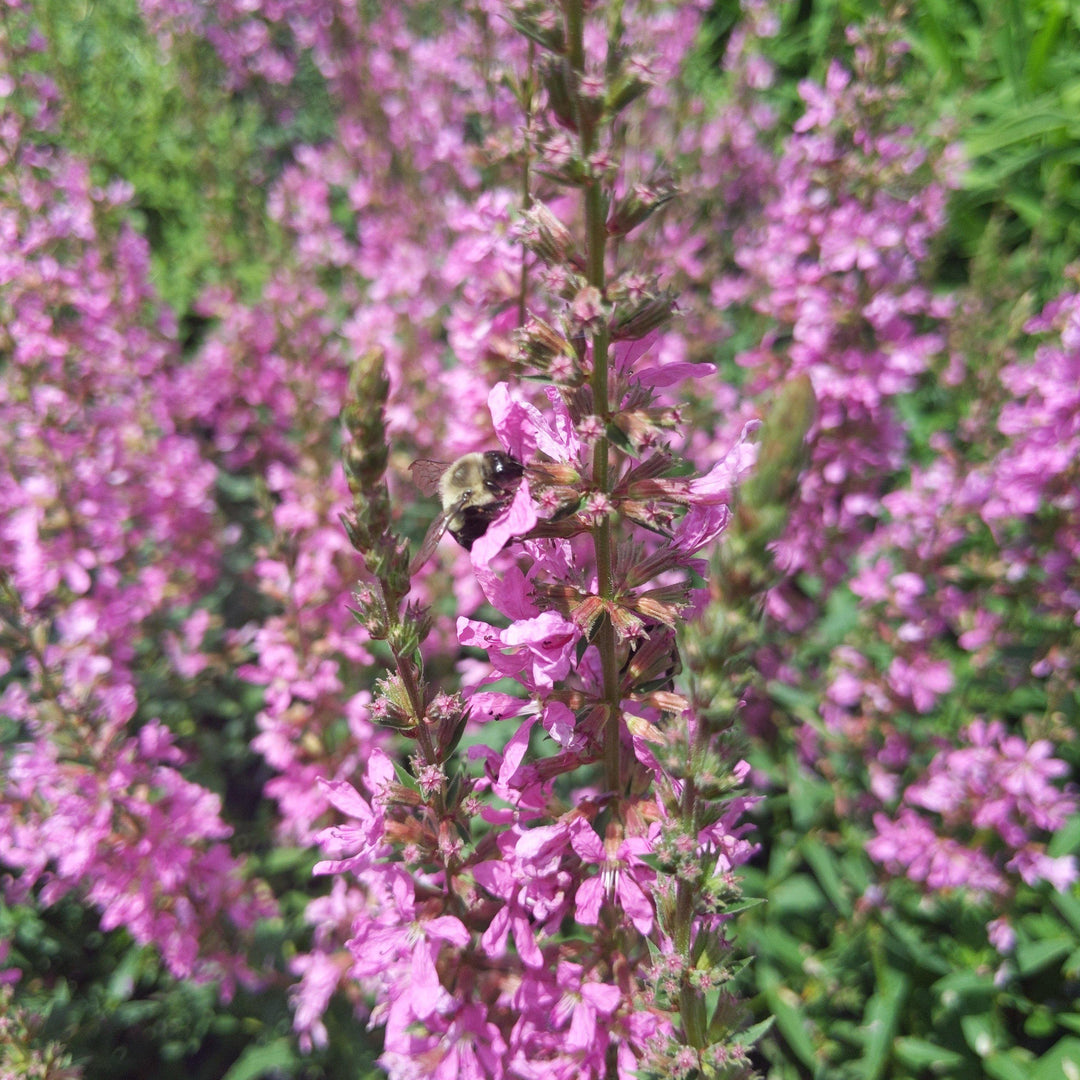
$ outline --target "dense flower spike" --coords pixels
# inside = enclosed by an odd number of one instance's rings
[[[254,980],[237,945],[275,906],[262,885],[250,882],[224,842],[233,830],[222,820],[220,798],[182,775],[185,755],[144,701],[155,664],[163,665],[174,685],[197,680],[207,662],[201,654],[205,635],[220,635],[220,620],[198,606],[217,577],[225,537],[212,500],[214,471],[194,437],[183,431],[175,329],[148,285],[148,246],[121,221],[131,191],[120,183],[104,189],[92,185],[86,163],[38,141],[41,132],[8,111],[0,182],[0,228],[5,236],[2,339],[5,356],[0,403],[0,609],[6,650],[1,668],[25,672],[0,693],[0,711],[22,734],[5,749],[3,799],[0,803],[0,859],[14,873],[4,881],[7,898],[48,904],[73,891],[100,911],[102,928],[125,927],[137,941],[155,945],[176,977],[217,982],[228,997],[237,979]],[[20,89],[34,102],[37,90],[29,80]]]
[[[1060,830],[1077,809],[1077,800],[1051,783],[1069,771],[1065,763],[1051,757],[1052,745],[1043,739],[1029,745],[1021,736],[1007,736],[1001,723],[976,722],[965,733],[966,747],[941,752],[932,760],[925,779],[909,786],[902,795],[903,810],[894,822],[879,814],[875,819],[878,832],[867,849],[872,857],[937,891],[964,887],[976,893],[1007,894],[1018,877],[1030,885],[1044,879],[1063,892],[1080,877],[1074,856],[1050,857],[1036,836]],[[919,811],[936,814],[945,835]]]
[[[634,749],[633,734],[669,744],[669,756],[689,755],[684,722],[664,728],[690,706],[670,685],[679,657],[671,630],[695,604],[696,553],[723,530],[726,500],[753,456],[737,450],[700,477],[670,477],[676,459],[663,447],[679,416],[651,392],[647,352],[673,308],[670,296],[642,277],[626,289],[606,246],[646,220],[650,212],[625,209],[612,226],[604,208],[617,177],[617,120],[644,84],[616,34],[572,2],[554,39],[538,5],[515,10],[515,24],[543,47],[538,70],[547,88],[547,109],[532,107],[533,175],[548,177],[531,191],[516,235],[542,265],[530,266],[538,286],[525,291],[517,363],[554,376],[540,408],[519,388],[500,382],[488,396],[493,427],[522,474],[470,546],[470,564],[485,597],[510,622],[504,629],[462,614],[457,621],[458,642],[487,652],[491,667],[458,705],[440,704],[414,656],[431,620],[425,610],[403,606],[405,590],[392,580],[398,545],[372,515],[385,522],[382,429],[358,403],[346,408],[355,510],[346,527],[375,583],[358,593],[357,617],[370,634],[390,643],[397,671],[381,683],[371,717],[416,741],[409,784],[368,785],[371,803],[354,791],[347,801],[361,826],[324,834],[333,858],[320,869],[353,876],[370,902],[350,926],[348,975],[372,989],[386,1022],[385,1067],[400,1076],[423,1054],[435,1074],[507,1076],[527,1044],[529,1060],[555,1073],[581,1068],[582,1025],[593,1033],[590,1075],[603,1075],[609,1053],[623,1076],[636,1071],[665,1040],[686,1039],[702,1055],[729,1035],[714,1023],[710,1036],[680,1015],[695,999],[689,980],[667,1008],[648,1007],[648,972],[636,966],[673,931],[658,923],[654,903],[659,807],[649,792],[653,772],[671,788],[655,758]],[[469,776],[452,754],[469,717],[519,717],[519,726],[503,747],[483,751],[484,780]],[[507,1000],[515,983],[554,975],[570,975],[583,1004],[552,1030],[546,989]],[[700,935],[712,935],[691,898],[681,897],[677,944],[686,965]],[[569,918],[597,929],[591,944],[565,936]],[[509,809],[484,809],[478,829],[476,811],[487,788]],[[681,812],[673,801],[666,815],[694,819],[703,810],[693,798]],[[484,687],[508,677],[521,689],[493,697]],[[576,218],[573,198],[547,185],[560,182],[581,191]],[[374,404],[359,375],[353,389],[368,410]],[[749,846],[727,848],[728,863],[749,857]],[[606,1018],[604,1039],[596,1041],[594,1008]],[[325,982],[311,980],[308,994],[325,998]],[[699,855],[714,866],[717,852],[704,842]],[[733,1068],[745,1057],[732,1043],[727,1051]],[[713,962],[720,971],[724,954],[716,936]],[[371,845],[390,845],[376,860]]]

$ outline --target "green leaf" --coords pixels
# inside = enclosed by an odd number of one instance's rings
[[[1047,214],[1042,192],[1008,191],[1003,196],[1005,202],[1029,228],[1034,228],[1046,220]]]
[[[900,1022],[902,1009],[910,988],[910,980],[904,975],[892,968],[884,968],[878,980],[878,989],[868,1002],[864,1017],[864,1029],[867,1034],[863,1056],[858,1065],[858,1074],[866,1080],[876,1080],[883,1076],[891,1055],[892,1047]]]
[[[410,790],[419,791],[419,785],[416,779],[408,770],[404,763],[395,759],[392,763],[399,784]]]
[[[306,869],[309,873],[316,860],[311,849],[291,847],[273,848],[258,859],[258,871],[263,875],[272,875],[291,872]]]
[[[1017,944],[1015,958],[1019,974],[1026,977],[1031,975],[1070,953],[1075,946],[1075,942],[1061,937],[1048,940],[1040,940]]]
[[[1067,821],[1063,827],[1055,832],[1048,843],[1048,854],[1054,857],[1080,852],[1080,815],[1074,815]],[[1073,893],[1059,893],[1055,892],[1054,896],[1072,901],[1080,911],[1080,899]]]
[[[751,910],[767,902],[764,897],[746,896],[742,896],[740,900],[729,905],[725,905],[722,912],[723,916],[730,916]]]
[[[960,1026],[967,1044],[978,1057],[985,1059],[993,1052],[997,1044],[997,1038],[991,1017],[984,1013],[969,1014],[960,1016]]]
[[[993,972],[986,970],[982,971],[970,970],[955,970],[950,972],[934,984],[934,989],[944,1004],[952,1008],[952,1001],[963,1001],[966,1011],[971,1011],[977,998],[987,1000],[995,996],[998,992],[993,980]]]
[[[818,694],[805,689],[788,685],[777,680],[770,680],[766,685],[766,689],[771,698],[785,708],[795,717],[813,723],[818,719]]]
[[[841,643],[850,632],[858,625],[860,615],[859,602],[848,588],[836,588],[828,597],[824,615],[817,623],[814,629],[814,637],[831,648]]]
[[[632,458],[636,458],[640,457],[640,451],[629,438],[627,434],[620,429],[614,424],[608,423],[605,433],[607,438],[612,444]]]
[[[730,1041],[733,1045],[746,1048],[752,1048],[775,1024],[775,1018],[771,1016],[730,1037]]]
[[[923,1070],[932,1071],[934,1075],[943,1076],[951,1075],[960,1065],[964,1059],[962,1055],[937,1043],[919,1037],[899,1037],[894,1044],[894,1050],[897,1060],[913,1070]]]
[[[812,877],[806,874],[794,874],[778,884],[769,892],[768,899],[778,914],[785,916],[794,915],[810,915],[815,917],[823,910],[825,897]]]
[[[805,960],[801,939],[791,934],[775,923],[770,923],[755,930],[755,951],[760,958],[767,958],[781,964],[790,972],[802,972]]]
[[[1031,1056],[1028,1052],[1015,1048],[1007,1053],[995,1053],[988,1056],[983,1063],[987,1076],[995,1080],[1031,1080]]]
[[[929,67],[940,72],[947,72],[951,84],[960,74],[959,56],[954,44],[945,28],[953,21],[947,7],[941,4],[940,0],[923,0],[916,9],[918,13],[918,26],[922,36],[915,37],[913,43]]]
[[[1072,137],[1071,129],[1076,122],[1076,117],[1055,108],[1048,108],[1045,101],[1008,116],[998,122],[987,126],[967,139],[966,149],[972,157],[994,154],[1008,147],[1031,142],[1052,135],[1068,139]]]
[[[1031,1080],[1078,1080],[1080,1076],[1080,1038],[1066,1037],[1061,1039],[1029,1068],[1027,1075]]]
[[[832,787],[825,781],[808,774],[793,762],[790,778],[789,801],[793,825],[801,832],[808,832],[817,822],[830,815],[833,800]]]
[[[886,912],[885,916],[890,934],[889,947],[905,968],[916,967],[922,971],[944,976],[949,970],[948,964],[938,949],[926,941],[917,928],[904,921],[899,917]]]
[[[806,1067],[816,1072],[818,1057],[816,1048],[808,1032],[800,1011],[794,1006],[791,1000],[795,995],[782,984],[779,975],[771,965],[759,963],[759,981],[771,1014],[775,1019],[777,1028],[792,1051]]]
[[[816,878],[825,894],[836,908],[846,917],[850,917],[852,913],[852,905],[838,870],[836,857],[833,851],[815,837],[807,835],[800,846],[803,855],[813,870]]]
[[[1042,25],[1035,34],[1029,47],[1025,65],[1025,73],[1028,86],[1031,91],[1038,92],[1048,85],[1047,65],[1050,54],[1058,42],[1065,14],[1063,5],[1054,4],[1046,14]]]
[[[248,1047],[224,1075],[223,1080],[259,1080],[267,1075],[297,1064],[298,1058],[292,1042],[289,1038],[280,1038],[266,1044]]]

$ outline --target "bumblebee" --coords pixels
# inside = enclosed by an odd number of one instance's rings
[[[412,566],[413,573],[427,562],[444,533],[448,532],[468,551],[512,500],[525,471],[524,464],[503,450],[467,453],[451,463],[422,459],[413,463],[411,471],[415,483],[425,495],[439,495],[442,508],[429,528]]]

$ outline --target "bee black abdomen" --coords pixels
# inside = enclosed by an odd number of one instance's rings
[[[496,503],[483,506],[469,506],[462,509],[455,517],[455,523],[449,530],[454,539],[465,549],[470,550],[474,542],[482,536],[503,507]]]

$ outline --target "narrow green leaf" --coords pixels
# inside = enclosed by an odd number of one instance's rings
[[[890,936],[889,947],[896,955],[904,967],[916,967],[920,970],[941,976],[947,974],[949,967],[939,950],[925,940],[917,928],[886,912],[885,917]]]
[[[1039,225],[1048,215],[1040,192],[1011,191],[1005,193],[1003,197],[1005,202],[1029,228],[1033,228]]]
[[[970,1013],[960,1016],[960,1025],[966,1042],[973,1052],[980,1058],[985,1059],[994,1051],[997,1041],[992,1020],[986,1013]]]
[[[914,1070],[933,1069],[934,1075],[949,1076],[959,1067],[963,1059],[961,1054],[925,1039],[913,1037],[902,1037],[895,1040],[894,1051],[898,1061]]]
[[[929,69],[947,74],[949,84],[954,83],[959,73],[959,65],[957,51],[943,25],[951,22],[948,11],[943,10],[938,0],[926,0],[917,7],[919,35],[915,37],[913,43],[915,51],[924,58]]]
[[[1047,12],[1043,23],[1035,34],[1029,47],[1025,65],[1025,75],[1029,90],[1037,93],[1048,86],[1047,65],[1049,56],[1058,43],[1065,13],[1062,5],[1055,5]]]
[[[993,1080],[1031,1080],[1032,1070],[1031,1055],[1025,1051],[1015,1049],[1007,1053],[995,1053],[988,1056],[983,1063],[987,1076]],[[1058,1076],[1065,1080],[1065,1073]]]
[[[790,972],[802,972],[805,962],[802,940],[789,933],[776,923],[772,922],[755,930],[754,946],[757,956],[774,961]]]
[[[1015,958],[1019,974],[1026,977],[1031,975],[1070,953],[1075,946],[1074,941],[1060,937],[1048,940],[1040,940],[1018,944],[1015,954]]]
[[[788,685],[777,680],[771,680],[766,685],[767,691],[774,701],[788,710],[799,719],[817,719],[817,697],[813,692]]]
[[[775,1018],[771,1016],[746,1029],[733,1035],[730,1040],[732,1044],[740,1047],[749,1048],[753,1046],[774,1026]]]
[[[1055,832],[1048,843],[1048,854],[1054,857],[1080,852],[1080,815],[1075,815],[1067,821],[1063,827]],[[1055,895],[1073,899],[1080,908],[1080,900],[1070,893],[1061,894],[1056,892]]]
[[[894,969],[885,968],[879,980],[878,989],[868,1001],[864,1016],[864,1028],[867,1037],[863,1056],[858,1066],[859,1075],[865,1080],[877,1080],[884,1075],[892,1054],[893,1044],[900,1022],[902,1008],[910,988],[910,979]]]
[[[852,905],[839,873],[835,853],[814,837],[808,835],[800,846],[803,855],[813,870],[819,884],[830,901],[842,915],[849,918],[852,913]]]
[[[291,1040],[287,1038],[280,1038],[266,1044],[248,1047],[224,1075],[223,1080],[257,1080],[296,1063],[297,1055]]]
[[[1061,1039],[1029,1068],[1027,1075],[1031,1080],[1080,1080],[1080,1038],[1066,1037]]]
[[[768,965],[759,964],[759,981],[771,1014],[775,1018],[776,1026],[791,1050],[807,1068],[814,1070],[818,1062],[817,1052],[800,1012],[788,999],[795,996],[782,985],[778,973]]]
[[[1000,122],[984,128],[969,138],[966,143],[967,150],[974,157],[998,152],[1005,148],[1053,134],[1063,138],[1070,138],[1070,130],[1076,123],[1076,117],[1043,105],[1034,110],[1015,113]]]
[[[1073,930],[1080,934],[1080,899],[1068,892],[1055,892],[1050,895],[1050,901]]]

